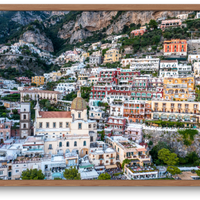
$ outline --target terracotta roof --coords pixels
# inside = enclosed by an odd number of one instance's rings
[[[56,91],[42,90],[23,90],[20,92],[29,93],[51,93],[60,94],[60,92]]]
[[[137,151],[146,151],[146,149],[144,148],[137,148]]]
[[[72,118],[71,116],[71,112],[67,111],[40,111],[39,114],[42,118]]]

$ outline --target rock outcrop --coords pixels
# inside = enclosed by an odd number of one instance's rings
[[[54,50],[53,44],[51,40],[48,38],[47,37],[43,32],[41,33],[39,29],[35,29],[34,31],[29,30],[24,33],[23,34],[20,38],[22,40],[29,43],[33,43],[37,46],[43,50],[50,51],[48,52],[53,52]]]
[[[170,16],[168,17],[174,17],[179,14],[183,13],[187,13],[191,11],[129,11],[118,13],[118,11],[85,11],[80,14],[77,18],[72,21],[65,23],[59,31],[58,33],[58,37],[61,38],[65,39],[70,38],[70,43],[76,42],[77,41],[82,40],[92,35],[93,32],[101,30],[106,27],[106,34],[108,35],[113,33],[117,33],[118,34],[122,31],[124,26],[127,25],[127,26],[133,23],[138,24],[144,25],[145,23],[149,23],[150,19],[154,19],[156,20],[159,18]]]
[[[174,151],[174,152],[178,154],[179,156],[184,157],[189,153],[195,151],[200,157],[200,133],[194,136],[194,141],[191,142],[193,143],[189,146],[184,145],[184,141],[182,136],[177,132],[173,131],[156,130],[145,129],[147,130],[143,130],[143,134],[144,132],[146,142],[152,141],[155,146],[159,141],[161,141],[166,142]]]

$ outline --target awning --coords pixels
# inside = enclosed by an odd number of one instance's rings
[[[104,169],[106,167],[102,166],[96,166],[95,169]]]
[[[117,168],[117,167],[116,163],[115,165],[109,165],[105,166],[107,170],[108,169]]]
[[[151,163],[151,161],[143,161],[143,163]]]
[[[92,165],[81,165],[83,166],[79,166],[79,168],[90,168],[94,166]]]

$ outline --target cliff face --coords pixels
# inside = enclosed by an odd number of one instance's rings
[[[36,62],[36,58],[29,56],[23,56],[23,59],[19,59],[19,55],[0,55],[0,69],[6,69],[10,67],[12,68],[16,68],[20,73],[22,73],[27,70],[32,70],[30,71],[36,75],[42,75],[44,72],[44,70],[39,67],[38,68],[38,63]],[[30,63],[30,59],[32,60]]]
[[[99,11],[91,12],[85,11],[87,12],[82,12],[80,16],[78,16],[76,20],[63,24],[62,28],[60,29],[58,33],[58,37],[65,39],[70,38],[70,43],[76,42],[76,41],[85,39],[87,37],[92,35],[92,32],[102,30],[100,29],[106,28],[106,34],[119,33],[123,30],[124,25],[129,25],[133,23],[138,24],[144,25],[144,24],[149,22],[151,18],[152,19],[156,19],[155,20],[162,17],[168,17],[166,16],[174,17],[179,14],[183,13],[187,13],[191,11],[131,11],[121,12],[119,15],[118,11]]]
[[[23,34],[20,38],[22,40],[29,43],[35,43],[35,45],[42,49],[47,51],[52,52],[54,51],[54,48],[52,42],[49,38],[46,37],[45,33],[41,33],[39,29],[35,29],[35,31],[31,31],[29,30],[24,33]]]
[[[71,21],[63,25],[61,29],[60,29],[58,33],[58,37],[65,39],[70,38],[70,43],[76,42],[76,41],[85,39],[86,38],[92,35],[92,32],[103,29],[103,28],[108,26],[113,17],[117,14],[117,11],[103,11],[91,12],[85,11],[87,12],[81,12],[83,13],[79,16],[77,18],[75,21]]]
[[[69,11],[20,11],[16,12],[12,17],[11,20],[16,22],[22,25],[26,25],[36,20],[41,21],[43,21],[51,17],[56,15],[57,16],[61,16],[65,14],[69,13]]]

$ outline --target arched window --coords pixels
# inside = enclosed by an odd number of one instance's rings
[[[26,119],[26,115],[24,115],[24,119]]]
[[[75,146],[77,146],[77,142],[75,140],[74,145]]]
[[[23,124],[23,128],[26,128],[26,124]]]
[[[67,141],[66,146],[69,147],[69,142],[68,143]]]
[[[59,147],[62,147],[62,142],[59,142]]]
[[[84,141],[83,144],[83,146],[86,146],[86,141]]]

